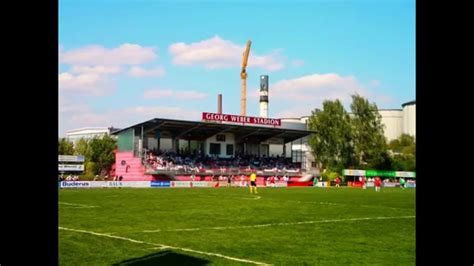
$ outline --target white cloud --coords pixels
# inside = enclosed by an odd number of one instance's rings
[[[187,44],[182,42],[173,44],[169,46],[168,51],[173,55],[173,63],[177,65],[183,65],[187,66],[192,65],[202,65],[209,69],[233,67],[241,66],[242,60],[242,55],[245,49],[245,45],[239,45],[223,39],[218,36],[211,37],[212,38],[198,42]],[[259,67],[269,71],[273,71],[283,69],[284,65],[278,51],[268,55],[259,55],[252,53],[251,49],[248,61],[248,67]]]
[[[84,127],[96,127],[112,126],[120,128],[126,127],[140,122],[154,118],[164,118],[190,120],[198,121],[200,118],[200,113],[191,109],[186,109],[179,107],[166,107],[168,106],[150,107],[138,106],[119,109],[109,109],[104,111],[98,112],[92,110],[85,105],[82,109],[70,110],[70,112],[62,112],[60,116],[60,130],[59,134],[64,135],[67,130],[69,130]]]
[[[134,77],[160,77],[165,75],[165,71],[163,67],[161,66],[157,68],[151,69],[144,69],[140,67],[134,66],[129,70],[128,75]]]
[[[302,60],[293,60],[291,63],[292,66],[294,67],[298,67],[304,65],[304,61]]]
[[[170,97],[173,95],[173,91],[171,90],[154,89],[152,90],[148,90],[144,92],[144,98],[149,99],[153,99],[166,97]]]
[[[164,98],[164,97],[169,98],[173,97],[179,99],[201,99],[206,98],[207,94],[195,91],[175,91],[168,89],[152,89],[144,92],[144,97],[145,99],[149,99]]]
[[[177,91],[175,94],[178,99],[202,99],[206,97],[207,95],[207,94],[199,92],[193,91]]]
[[[63,113],[82,113],[89,112],[90,110],[89,106],[85,104],[72,103],[64,104],[66,103],[61,103],[59,109],[60,112]]]
[[[380,102],[386,104],[392,103],[394,102],[394,98],[392,96],[384,95],[376,95],[372,98],[375,98],[376,102]],[[378,104],[378,108],[382,108],[379,106]]]
[[[101,65],[93,66],[81,66],[73,65],[71,69],[72,72],[77,73],[97,74],[116,74],[120,72],[121,72],[121,68],[118,66],[105,66]]]
[[[369,86],[372,87],[376,87],[380,86],[381,82],[377,80],[373,80],[369,82]]]
[[[83,94],[87,95],[98,96],[104,95],[110,93],[115,87],[115,83],[107,78],[107,77],[96,74],[85,74],[73,75],[69,73],[60,73],[59,76],[59,88],[61,92],[74,92]]]
[[[62,53],[61,62],[72,65],[87,66],[94,65],[109,66],[132,65],[137,65],[154,60],[158,57],[153,47],[143,47],[137,44],[131,44],[125,43],[116,48],[107,49],[99,45],[93,45],[69,51]]]
[[[370,95],[369,91],[353,76],[344,76],[334,73],[326,74],[312,74],[292,79],[281,80],[269,85],[269,108],[272,109],[272,106],[278,106],[278,110],[275,114],[276,117],[297,117],[305,115],[309,115],[314,108],[321,108],[322,104],[324,100],[332,100],[339,99],[344,105],[350,103],[352,94],[357,93],[363,96]],[[249,98],[258,98],[259,94],[259,89],[252,89]]]

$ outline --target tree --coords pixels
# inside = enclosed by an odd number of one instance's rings
[[[74,152],[74,148],[73,143],[69,142],[66,138],[60,138],[58,142],[58,155],[73,155]]]
[[[89,146],[89,142],[86,139],[82,138],[77,141],[75,151],[75,155],[82,155],[84,156],[86,161],[90,160],[91,156],[91,151]]]
[[[90,154],[90,161],[94,162],[95,172],[96,174],[105,175],[110,169],[112,165],[115,161],[114,151],[117,145],[116,140],[106,135],[101,138],[94,138],[89,142]]]
[[[398,139],[392,140],[389,144],[389,149],[393,152],[392,161],[392,169],[400,171],[415,171],[416,167],[416,145],[414,137],[406,134],[402,134]]]
[[[356,94],[351,96],[352,98],[351,109],[353,117],[351,119],[351,123],[353,131],[353,137],[356,155],[362,165],[365,165],[365,168],[386,169],[390,169],[390,158],[387,152],[387,146],[384,134],[383,125],[381,121],[381,116],[375,103],[370,104],[367,99],[366,99]]]
[[[323,102],[323,110],[314,110],[309,120],[309,129],[317,132],[310,137],[309,143],[311,147],[317,163],[321,165],[322,168],[335,170],[340,173],[344,167],[353,165],[356,163],[353,143],[352,138],[352,130],[349,116],[339,100],[331,101],[327,100]]]

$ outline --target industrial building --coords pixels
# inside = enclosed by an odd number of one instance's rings
[[[119,130],[118,128],[108,127],[85,127],[83,128],[75,129],[67,131],[66,134],[66,140],[73,143],[75,147],[77,142],[81,139],[89,140],[93,138],[99,138],[106,135],[111,135],[112,132]]]

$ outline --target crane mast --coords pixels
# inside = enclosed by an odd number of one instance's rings
[[[249,39],[246,44],[246,46],[245,50],[243,54],[242,65],[242,69],[240,74],[241,78],[241,111],[240,115],[245,116],[246,116],[246,82],[247,76],[246,69],[249,55],[250,51],[251,42]]]

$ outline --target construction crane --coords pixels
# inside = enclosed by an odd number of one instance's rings
[[[246,82],[247,76],[246,69],[249,55],[250,51],[251,42],[249,39],[246,44],[246,48],[243,54],[242,65],[242,69],[240,74],[241,78],[241,111],[240,115],[242,116],[246,116]]]

